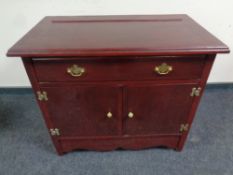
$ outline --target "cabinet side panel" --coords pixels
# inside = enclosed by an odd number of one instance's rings
[[[25,68],[30,81],[33,89],[34,94],[36,98],[37,104],[38,104],[43,116],[44,120],[46,124],[47,128],[53,128],[52,122],[50,120],[48,116],[48,113],[45,108],[44,103],[38,100],[37,95],[37,91],[40,91],[40,87],[38,83],[36,75],[34,69],[33,64],[31,59],[26,58],[22,58],[23,63]],[[56,138],[52,137],[51,138],[54,144],[57,151],[57,153],[61,155],[63,152],[60,146],[60,144],[59,142]]]
[[[215,59],[216,55],[207,55],[206,58],[206,62],[203,70],[202,75],[200,82],[199,87],[201,87],[201,91],[199,96],[197,97],[193,97],[195,98],[193,102],[192,107],[190,111],[190,113],[188,117],[187,122],[189,124],[189,128],[191,128],[192,123],[195,116],[196,111],[198,107],[199,103],[204,91],[209,75],[213,64]],[[180,151],[182,150],[185,142],[187,138],[189,131],[185,132],[184,132],[181,137],[178,145],[177,150]]]

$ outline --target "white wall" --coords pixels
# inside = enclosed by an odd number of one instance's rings
[[[30,86],[29,82],[22,64],[20,58],[7,58],[5,55],[9,47],[10,47],[32,27],[45,16],[60,15],[108,15],[131,14],[181,14],[185,13],[189,15],[193,18],[208,30],[228,45],[233,50],[233,0],[162,0],[164,1],[158,0],[37,0],[0,0],[0,14],[1,18],[0,27],[0,87],[15,86]],[[233,53],[229,54],[218,55],[210,76],[209,82],[233,82]]]

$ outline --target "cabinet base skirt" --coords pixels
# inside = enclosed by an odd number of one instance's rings
[[[123,149],[136,150],[155,147],[163,147],[175,149],[179,151],[181,151],[182,150],[178,147],[180,139],[180,136],[149,136],[147,137],[131,137],[101,138],[66,138],[66,137],[58,139],[55,145],[58,153],[60,155],[75,150],[86,150],[105,151],[109,151],[117,149]]]

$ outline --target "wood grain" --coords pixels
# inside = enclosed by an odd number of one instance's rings
[[[202,54],[225,53],[229,52],[228,47],[186,15],[146,15],[142,16],[107,16],[87,17],[83,16],[71,17],[46,17],[9,50],[7,56],[33,57],[58,56],[92,56],[123,55],[163,55],[186,54]]]

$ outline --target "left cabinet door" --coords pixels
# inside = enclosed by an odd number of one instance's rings
[[[116,87],[100,86],[90,86],[84,85],[72,86],[68,86],[56,87],[44,87],[40,89],[47,92],[48,101],[44,102],[50,119],[52,123],[54,128],[58,128],[61,136],[68,137],[76,137],[83,136],[81,137],[92,136],[110,136],[117,135],[119,131],[118,127],[120,122],[119,118],[121,97],[121,92],[120,88]]]

